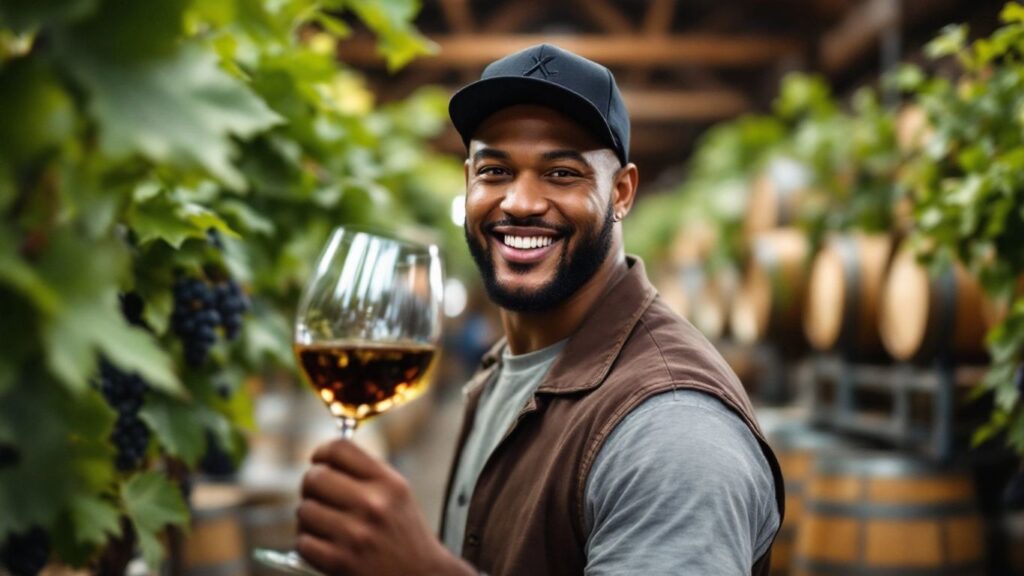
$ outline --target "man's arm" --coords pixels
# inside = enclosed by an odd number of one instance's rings
[[[314,454],[312,467],[304,476],[302,487],[302,502],[298,510],[299,532],[296,550],[312,565],[325,574],[388,576],[403,576],[416,573],[457,576],[476,576],[477,572],[467,563],[448,552],[432,533],[415,503],[407,482],[397,471],[372,457],[350,441],[339,439],[319,447]]]
[[[766,550],[779,524],[771,472],[755,438],[740,419],[712,397],[692,390],[663,393],[644,402],[622,421],[605,442],[589,475],[585,495],[585,513],[588,530],[586,575],[590,576],[624,574],[641,572],[647,576],[666,574],[738,575],[750,573],[752,562]]]

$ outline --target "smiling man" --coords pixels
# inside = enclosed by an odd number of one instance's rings
[[[408,486],[392,469],[371,459],[345,440],[322,446],[304,483],[298,550],[323,571],[346,574],[618,575],[627,573],[724,575],[767,574],[771,547],[783,513],[782,478],[743,389],[720,355],[690,324],[669,310],[647,279],[641,262],[624,254],[622,222],[634,202],[639,169],[628,160],[630,120],[612,74],[605,67],[545,43],[511,55],[489,65],[480,79],[454,94],[448,110],[467,147],[465,236],[491,299],[501,308],[505,337],[485,356],[480,370],[465,388],[467,410],[448,486],[440,542],[429,534],[409,495]]]

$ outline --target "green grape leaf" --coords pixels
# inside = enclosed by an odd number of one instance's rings
[[[960,53],[966,49],[967,35],[967,27],[964,25],[950,25],[943,28],[940,34],[925,46],[925,54],[931,58],[939,58]]]
[[[75,540],[78,544],[93,545],[102,545],[108,538],[119,536],[121,532],[120,513],[117,507],[112,503],[104,499],[93,496],[78,496],[70,500],[69,507],[69,514]]]
[[[271,218],[262,214],[247,203],[237,200],[226,200],[218,205],[218,212],[228,219],[239,229],[251,233],[271,236],[275,231],[275,223]]]
[[[1024,6],[1016,2],[1007,2],[1000,13],[1000,20],[1006,23],[1024,23]]]
[[[206,238],[208,228],[213,228],[230,237],[239,236],[220,216],[198,203],[184,200],[180,192],[168,193],[153,192],[147,187],[140,187],[135,194],[137,203],[129,214],[128,221],[137,234],[139,243],[143,245],[158,239],[162,240],[178,250],[188,238]]]
[[[75,475],[76,483],[79,488],[92,493],[101,493],[108,489],[115,477],[113,465],[115,450],[109,440],[116,421],[116,412],[106,402],[99,391],[91,391],[78,397],[72,402],[62,407],[69,426],[69,437],[71,456],[70,463]]]
[[[44,321],[42,334],[48,367],[71,389],[83,391],[96,372],[96,353],[101,352],[122,369],[137,372],[155,387],[173,394],[181,394],[183,390],[173,369],[171,359],[150,334],[141,329],[129,326],[122,318],[117,295],[119,279],[128,273],[128,252],[122,244],[113,240],[85,242],[70,231],[66,230],[51,237],[47,251],[40,260],[38,270],[49,286],[61,295],[61,307]]]
[[[0,126],[0,161],[19,167],[37,158],[40,154],[57,147],[71,135],[74,128],[75,114],[72,101],[51,72],[40,63],[40,59],[20,58],[0,69],[0,110],[4,111],[5,119]]]
[[[17,244],[14,240],[13,234],[8,234],[6,230],[0,229],[0,282],[7,285],[30,302],[40,311],[44,313],[52,313],[60,306],[61,298],[59,294],[46,283],[45,279],[40,276],[36,270],[22,259],[17,250]]]
[[[176,249],[180,248],[183,242],[189,238],[200,238],[205,237],[205,230],[196,227],[188,220],[181,217],[177,212],[178,205],[165,195],[161,195],[157,198],[136,204],[129,215],[128,222],[137,235],[140,244],[144,245],[155,240],[163,240]]]
[[[159,472],[149,471],[134,475],[123,484],[120,492],[125,511],[135,528],[138,536],[144,559],[151,568],[155,569],[164,556],[164,550],[157,535],[168,525],[186,527],[189,520],[188,509],[178,488],[165,476]]]
[[[89,111],[101,128],[100,142],[105,152],[117,157],[141,154],[154,162],[182,167],[200,166],[229,186],[244,189],[247,183],[233,162],[237,147],[231,137],[249,137],[281,122],[281,118],[245,85],[219,68],[217,55],[191,45],[181,46],[169,56],[159,59],[139,61],[114,61],[70,43],[60,51],[72,71],[89,92]]]
[[[385,58],[389,70],[393,72],[403,67],[417,57],[436,53],[438,49],[437,45],[417,32],[411,23],[421,7],[418,0],[347,0],[345,2],[376,35],[378,39],[378,52]]]
[[[68,423],[59,409],[62,402],[70,402],[70,398],[60,395],[60,388],[52,381],[39,374],[23,374],[21,379],[7,394],[0,398],[0,440],[14,444],[18,452],[17,465],[0,469],[0,540],[11,532],[22,531],[34,525],[49,526],[55,521],[68,497],[74,492],[76,479],[68,468],[71,460]]]
[[[152,394],[147,397],[144,407],[140,412],[140,416],[154,432],[163,447],[171,454],[179,458],[190,467],[194,467],[205,450],[205,438],[202,420],[197,406],[158,394]]]
[[[0,4],[0,27],[9,27],[17,32],[28,32],[40,26],[62,22],[73,21],[89,15],[94,12],[99,2],[98,0],[2,0]]]

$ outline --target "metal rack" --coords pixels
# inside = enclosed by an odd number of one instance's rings
[[[810,358],[809,397],[812,421],[818,425],[876,440],[921,454],[938,461],[949,461],[969,447],[970,434],[987,411],[983,401],[972,401],[967,396],[984,375],[985,369],[981,366],[958,366],[942,361],[926,367],[903,364],[888,365],[853,363],[834,355],[823,355]]]

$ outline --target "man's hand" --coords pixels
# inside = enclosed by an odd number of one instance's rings
[[[302,501],[297,513],[299,526],[297,550],[313,567],[327,574],[388,576],[423,575],[476,575],[474,568],[447,551],[431,532],[414,501],[408,483],[397,471],[373,458],[350,441],[340,439],[320,446],[313,455],[313,465],[303,478]]]

